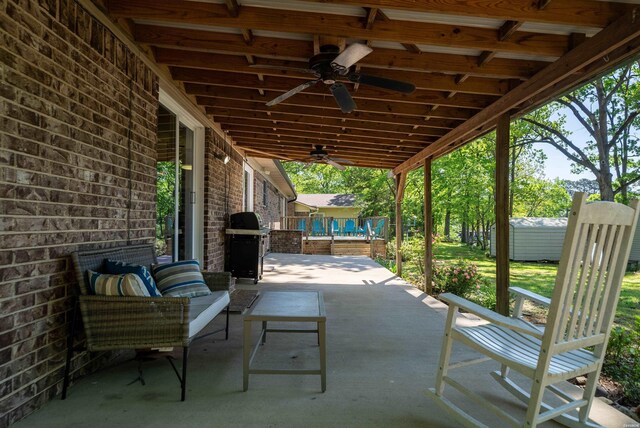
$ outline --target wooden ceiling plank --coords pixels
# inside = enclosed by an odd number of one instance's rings
[[[254,134],[238,132],[228,132],[234,141],[241,141],[250,142],[271,148],[285,145],[292,150],[300,151],[302,154],[309,153],[309,149],[315,145],[329,145],[338,147],[342,154],[361,155],[363,159],[383,155],[400,162],[405,161],[418,152],[430,144],[426,143],[421,147],[414,148],[390,146],[384,146],[380,144],[368,143],[357,144],[350,141],[338,141],[324,138],[300,137],[289,135],[263,134]]]
[[[157,63],[188,68],[196,68],[214,71],[228,71],[236,73],[254,75],[258,73],[267,76],[282,77],[290,78],[292,83],[301,80],[309,80],[310,75],[305,73],[297,73],[287,69],[279,70],[268,68],[262,68],[248,67],[240,56],[166,48],[155,48],[155,55]],[[377,75],[398,80],[412,82],[418,90],[423,89],[429,90],[448,91],[454,90],[465,93],[499,96],[507,92],[507,86],[502,80],[474,77],[469,77],[464,83],[456,84],[453,76],[448,75],[386,69],[369,69],[364,67],[360,70],[366,74]],[[305,68],[308,64],[301,62],[296,62],[258,58],[250,54],[245,54],[257,64],[261,64],[285,67],[294,67]]]
[[[380,147],[368,148],[364,146],[351,145],[338,142],[324,142],[319,140],[311,139],[276,138],[275,136],[263,135],[254,136],[238,134],[232,137],[237,145],[243,143],[257,148],[261,147],[263,148],[287,150],[291,152],[297,152],[306,156],[315,145],[322,145],[335,152],[339,152],[345,155],[362,159],[370,159],[374,156],[383,156],[397,161],[407,159],[419,150],[400,152],[396,149],[392,147],[384,148]]]
[[[320,141],[339,141],[356,144],[369,144],[372,146],[395,146],[399,148],[423,148],[428,144],[434,141],[435,137],[421,137],[421,140],[416,140],[414,137],[400,138],[396,140],[379,138],[372,136],[362,136],[345,133],[322,133],[298,130],[292,130],[280,128],[265,130],[265,128],[257,128],[227,125],[223,128],[233,134],[256,135],[262,135],[266,134],[273,136],[296,138],[316,139]]]
[[[264,121],[253,122],[249,121],[241,122],[225,120],[218,123],[225,129],[232,129],[237,131],[258,132],[288,132],[297,133],[297,135],[316,135],[321,134],[335,139],[342,135],[352,138],[369,138],[389,143],[401,141],[421,143],[434,140],[434,136],[427,137],[427,136],[412,134],[393,134],[377,131],[366,131],[347,128],[312,126],[282,122],[282,123],[270,124]]]
[[[447,130],[434,128],[427,132],[423,131],[419,128],[412,130],[406,130],[402,132],[396,132],[376,129],[372,127],[362,128],[357,128],[350,122],[348,127],[334,125],[290,122],[284,121],[272,121],[242,118],[244,119],[216,116],[214,120],[224,126],[235,127],[239,126],[272,129],[277,128],[277,129],[300,130],[317,133],[344,134],[359,136],[368,136],[376,138],[389,139],[396,141],[402,139],[420,141],[425,139],[419,137],[430,137],[443,136]]]
[[[477,129],[494,122],[501,115],[511,110],[521,104],[533,99],[539,94],[568,78],[611,53],[640,38],[640,7],[636,6],[630,13],[623,16],[600,32],[563,56],[557,61],[515,88],[490,106],[486,108],[453,130],[426,149],[394,168],[394,175],[413,168],[436,151],[456,142],[466,142]],[[563,92],[566,87],[557,87],[556,95]],[[610,62],[608,68],[613,68],[614,63]]]
[[[391,41],[401,43],[409,41],[418,44],[465,48],[547,56],[561,56],[568,48],[568,36],[527,32],[518,32],[506,41],[495,41],[495,30],[483,28],[399,20],[379,21],[373,29],[363,29],[357,16],[352,16],[246,6],[241,7],[238,17],[229,17],[226,6],[212,3],[181,0],[164,1],[154,0],[108,0],[107,5],[110,16],[187,24],[206,25],[272,31],[311,34],[321,34],[338,37],[348,36],[368,40]]]
[[[308,156],[309,151],[316,145],[323,145],[337,156],[343,156],[358,159],[371,160],[373,154],[376,157],[382,156],[390,160],[399,161],[408,158],[417,151],[407,152],[403,154],[396,149],[390,148],[386,150],[380,149],[373,149],[355,146],[347,146],[339,144],[329,144],[316,140],[305,140],[301,139],[297,140],[277,139],[271,139],[266,136],[258,137],[252,137],[244,135],[232,136],[237,145],[245,145],[270,151],[279,149],[292,154],[298,153],[302,156]]]
[[[472,117],[475,111],[449,107],[441,107],[434,111],[430,106],[426,106],[414,104],[391,103],[368,100],[358,100],[358,106],[357,111],[361,113],[368,113],[421,118],[428,114],[433,117],[449,119],[466,120]],[[335,100],[331,97],[324,100],[318,96],[319,100],[314,100],[308,101],[305,97],[304,101],[297,101],[295,96],[274,106],[268,107],[269,111],[281,111],[282,108],[289,107],[299,110],[297,114],[302,114],[300,110],[313,109],[320,112],[329,111],[339,112],[340,110]],[[265,107],[264,102],[258,102],[250,100],[227,99],[210,97],[198,96],[195,101],[202,106],[233,107],[250,109],[253,108],[261,108]]]
[[[503,2],[489,2],[477,0],[461,1],[438,0],[422,1],[374,0],[307,0],[307,1],[331,4],[346,4],[364,7],[373,7],[458,15],[498,19],[573,25],[601,28],[606,26],[618,17],[630,11],[633,6],[621,3],[603,2],[588,0],[556,0],[543,10],[539,10],[534,0],[511,0]]]
[[[283,59],[306,61],[314,54],[311,46],[307,41],[264,37],[254,37],[253,45],[247,45],[240,35],[208,31],[139,24],[134,29],[136,41],[156,46],[188,48],[214,52],[225,52],[238,55],[250,54]],[[477,67],[477,57],[460,55],[425,52],[418,54],[393,49],[377,48],[359,63],[364,68],[400,69],[419,72],[469,73],[474,75],[501,78],[528,78],[546,66],[548,62],[528,60],[497,58],[490,64],[483,67]]]
[[[349,119],[345,118],[343,113],[332,110],[314,108],[302,109],[292,106],[280,106],[275,110],[269,110],[269,107],[257,105],[248,106],[246,102],[241,105],[233,106],[219,106],[205,107],[207,114],[224,114],[222,115],[234,114],[238,111],[249,114],[253,113],[260,114],[286,115],[296,117],[314,117],[320,119],[331,119],[344,120],[345,124],[352,120],[397,125],[439,126],[438,124],[446,123],[446,128],[455,128],[455,124],[459,124],[461,121],[456,121],[449,118],[446,120],[437,119],[427,124],[421,121],[422,119],[413,117],[355,111],[349,114]]]
[[[236,76],[228,78],[222,72],[220,76],[209,75],[197,83],[198,72],[195,77],[190,77],[185,73],[177,73],[172,76],[178,81],[185,82],[185,91],[191,95],[213,96],[218,98],[247,99],[264,102],[281,94],[296,86],[286,79],[280,79],[271,77],[261,81],[252,77]],[[420,105],[440,105],[464,109],[479,110],[495,101],[498,97],[493,97],[468,94],[461,94],[455,99],[450,99],[441,91],[435,91],[419,90],[410,95],[406,95],[378,89],[363,85],[360,91],[352,93],[353,100],[365,100]],[[310,88],[294,96],[297,103],[303,100],[310,102],[320,102],[319,98],[327,98],[331,93],[323,86],[318,86]],[[271,92],[266,98],[256,97],[253,91],[257,89]]]
[[[254,122],[267,123],[271,125],[274,123],[296,124],[307,127],[320,127],[327,126],[335,128],[344,128],[346,123],[349,129],[371,132],[379,132],[387,134],[402,134],[413,133],[417,135],[430,136],[443,136],[446,132],[452,128],[450,123],[443,121],[436,123],[435,120],[427,126],[423,125],[402,125],[350,119],[344,122],[340,119],[335,118],[308,116],[295,116],[288,114],[273,113],[267,116],[266,112],[254,111],[252,112],[248,111],[228,109],[218,109],[209,107],[207,110],[212,116],[217,123],[238,121],[244,123],[250,123]]]

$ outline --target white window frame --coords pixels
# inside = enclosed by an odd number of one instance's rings
[[[244,170],[243,177],[243,211],[254,211],[254,170],[249,164],[245,162],[243,170]]]
[[[204,176],[205,138],[204,125],[193,116],[177,101],[173,98],[164,90],[160,87],[159,94],[159,102],[167,109],[176,115],[176,143],[178,136],[180,123],[193,131],[193,164],[192,168],[193,174],[193,188],[195,192],[195,202],[192,213],[193,235],[191,241],[191,253],[195,259],[202,263],[204,255],[204,237],[202,232],[197,231],[204,231]],[[178,228],[174,227],[175,233],[174,242],[178,242]],[[174,220],[178,225],[178,218]]]

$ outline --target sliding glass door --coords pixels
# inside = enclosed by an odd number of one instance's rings
[[[194,258],[194,223],[196,196],[194,181],[194,131],[180,122],[175,114],[160,104],[158,116],[157,198],[157,213],[156,242],[161,254],[159,258],[160,263]]]

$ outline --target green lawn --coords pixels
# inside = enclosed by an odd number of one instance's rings
[[[527,289],[547,297],[551,296],[558,264],[548,263],[534,263],[510,262],[510,285]],[[495,280],[495,259],[486,257],[483,251],[469,247],[463,244],[453,243],[436,243],[434,249],[434,256],[436,260],[451,260],[462,259],[475,262],[479,271],[486,279]],[[630,272],[625,275],[616,317],[616,323],[628,327],[633,326],[634,318],[640,315],[640,272]],[[412,270],[409,262],[404,270]]]

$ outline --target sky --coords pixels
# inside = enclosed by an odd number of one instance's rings
[[[572,162],[563,154],[554,147],[548,144],[534,144],[535,147],[544,150],[547,157],[545,164],[545,174],[546,178],[552,180],[556,178],[572,180],[576,180],[581,178],[596,179],[591,172],[585,171],[578,175],[571,174],[571,166]],[[565,114],[567,121],[565,127],[567,130],[572,132],[571,137],[572,141],[580,147],[584,146],[586,142],[590,137],[588,133],[583,127],[575,118],[571,112],[567,111]]]

